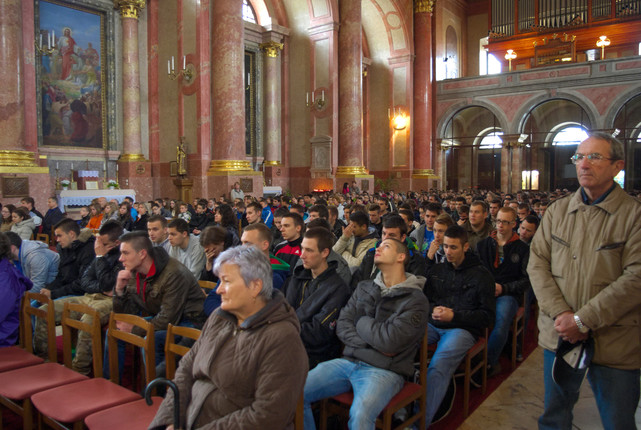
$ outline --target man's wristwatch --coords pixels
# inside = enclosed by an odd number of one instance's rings
[[[588,333],[590,329],[584,325],[579,316],[575,314],[574,315],[574,320],[581,333]]]

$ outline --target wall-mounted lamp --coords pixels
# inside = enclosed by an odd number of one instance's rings
[[[174,56],[173,55],[169,61],[168,59],[168,76],[171,80],[175,80],[182,75],[187,83],[190,83],[194,75],[194,71],[192,68],[188,68],[186,61],[186,56],[183,56],[183,66],[180,71],[176,72],[174,60]]]
[[[508,60],[509,68],[509,72],[513,71],[512,70],[512,66],[511,64],[512,60],[516,59],[517,57],[516,53],[511,49],[509,49],[505,55],[505,59]]]
[[[393,108],[393,110],[388,109],[388,116],[394,129],[399,131],[403,130],[407,127],[409,120],[403,112],[400,107],[398,108]]]
[[[309,108],[315,109],[319,111],[324,109],[325,105],[326,105],[325,92],[324,90],[321,90],[321,96],[316,98],[315,94],[315,90],[311,92],[311,103],[310,100],[310,92],[306,92],[306,106]]]
[[[601,59],[605,59],[605,55],[604,53],[605,47],[610,45],[611,41],[605,35],[601,35],[596,43],[596,46],[601,48]]]

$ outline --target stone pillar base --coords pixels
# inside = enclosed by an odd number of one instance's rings
[[[191,203],[192,201],[193,187],[194,183],[193,179],[182,178],[178,178],[173,181],[174,185],[178,188],[178,196],[181,201]]]
[[[136,201],[148,201],[158,196],[153,196],[152,170],[151,162],[143,158],[139,161],[138,157],[129,157],[129,154],[124,154],[118,161],[118,182],[121,188],[128,189],[132,189],[136,191]]]
[[[289,186],[289,169],[281,164],[275,165],[264,165],[264,179],[266,186],[279,186],[285,191]]]
[[[252,172],[253,174],[246,175],[242,172],[234,173],[231,172],[227,175],[220,174],[211,176],[207,176],[208,189],[211,190],[210,197],[215,197],[217,198],[224,194],[226,199],[230,199],[230,192],[235,182],[239,182],[243,191],[244,191],[245,196],[249,195],[253,197],[263,197],[263,187],[264,183],[263,176],[258,172]]]
[[[342,175],[337,171],[334,181],[335,185],[334,188],[337,192],[341,192],[343,188],[343,184],[347,182],[351,188],[352,181],[356,181],[358,186],[362,192],[367,190],[370,194],[374,192],[375,184],[374,175],[364,174]]]
[[[55,183],[55,179],[50,176],[48,167],[39,167],[23,168],[0,167],[0,201],[3,205],[8,204],[13,204],[19,207],[19,202],[21,198],[29,196],[33,197],[36,203],[36,208],[41,211],[46,211],[47,205],[47,199],[54,193]]]
[[[431,188],[436,188],[436,182],[440,177],[436,176],[433,169],[414,169],[412,172],[410,189],[414,191],[419,192],[423,190],[427,191]]]

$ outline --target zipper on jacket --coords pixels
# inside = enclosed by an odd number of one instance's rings
[[[302,292],[301,293],[301,297],[299,305],[300,306],[302,305],[305,297],[305,293],[306,289],[307,286],[310,281],[308,280],[303,286]]]
[[[325,317],[321,322],[321,326],[323,324],[332,316],[337,312],[337,311],[336,307],[332,312]]]

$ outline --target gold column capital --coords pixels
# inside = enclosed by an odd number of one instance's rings
[[[436,0],[414,0],[414,12],[417,13],[433,13],[436,2]]]
[[[140,11],[145,8],[146,0],[114,0],[114,8],[119,10],[122,18],[131,18],[138,19]]]
[[[270,41],[271,42],[261,43],[259,46],[260,50],[266,53],[267,56],[270,57],[274,58],[278,57],[278,51],[283,49],[284,45],[281,43]]]
[[[120,162],[142,162],[147,161],[142,154],[127,154],[127,153],[121,155],[118,160]]]

